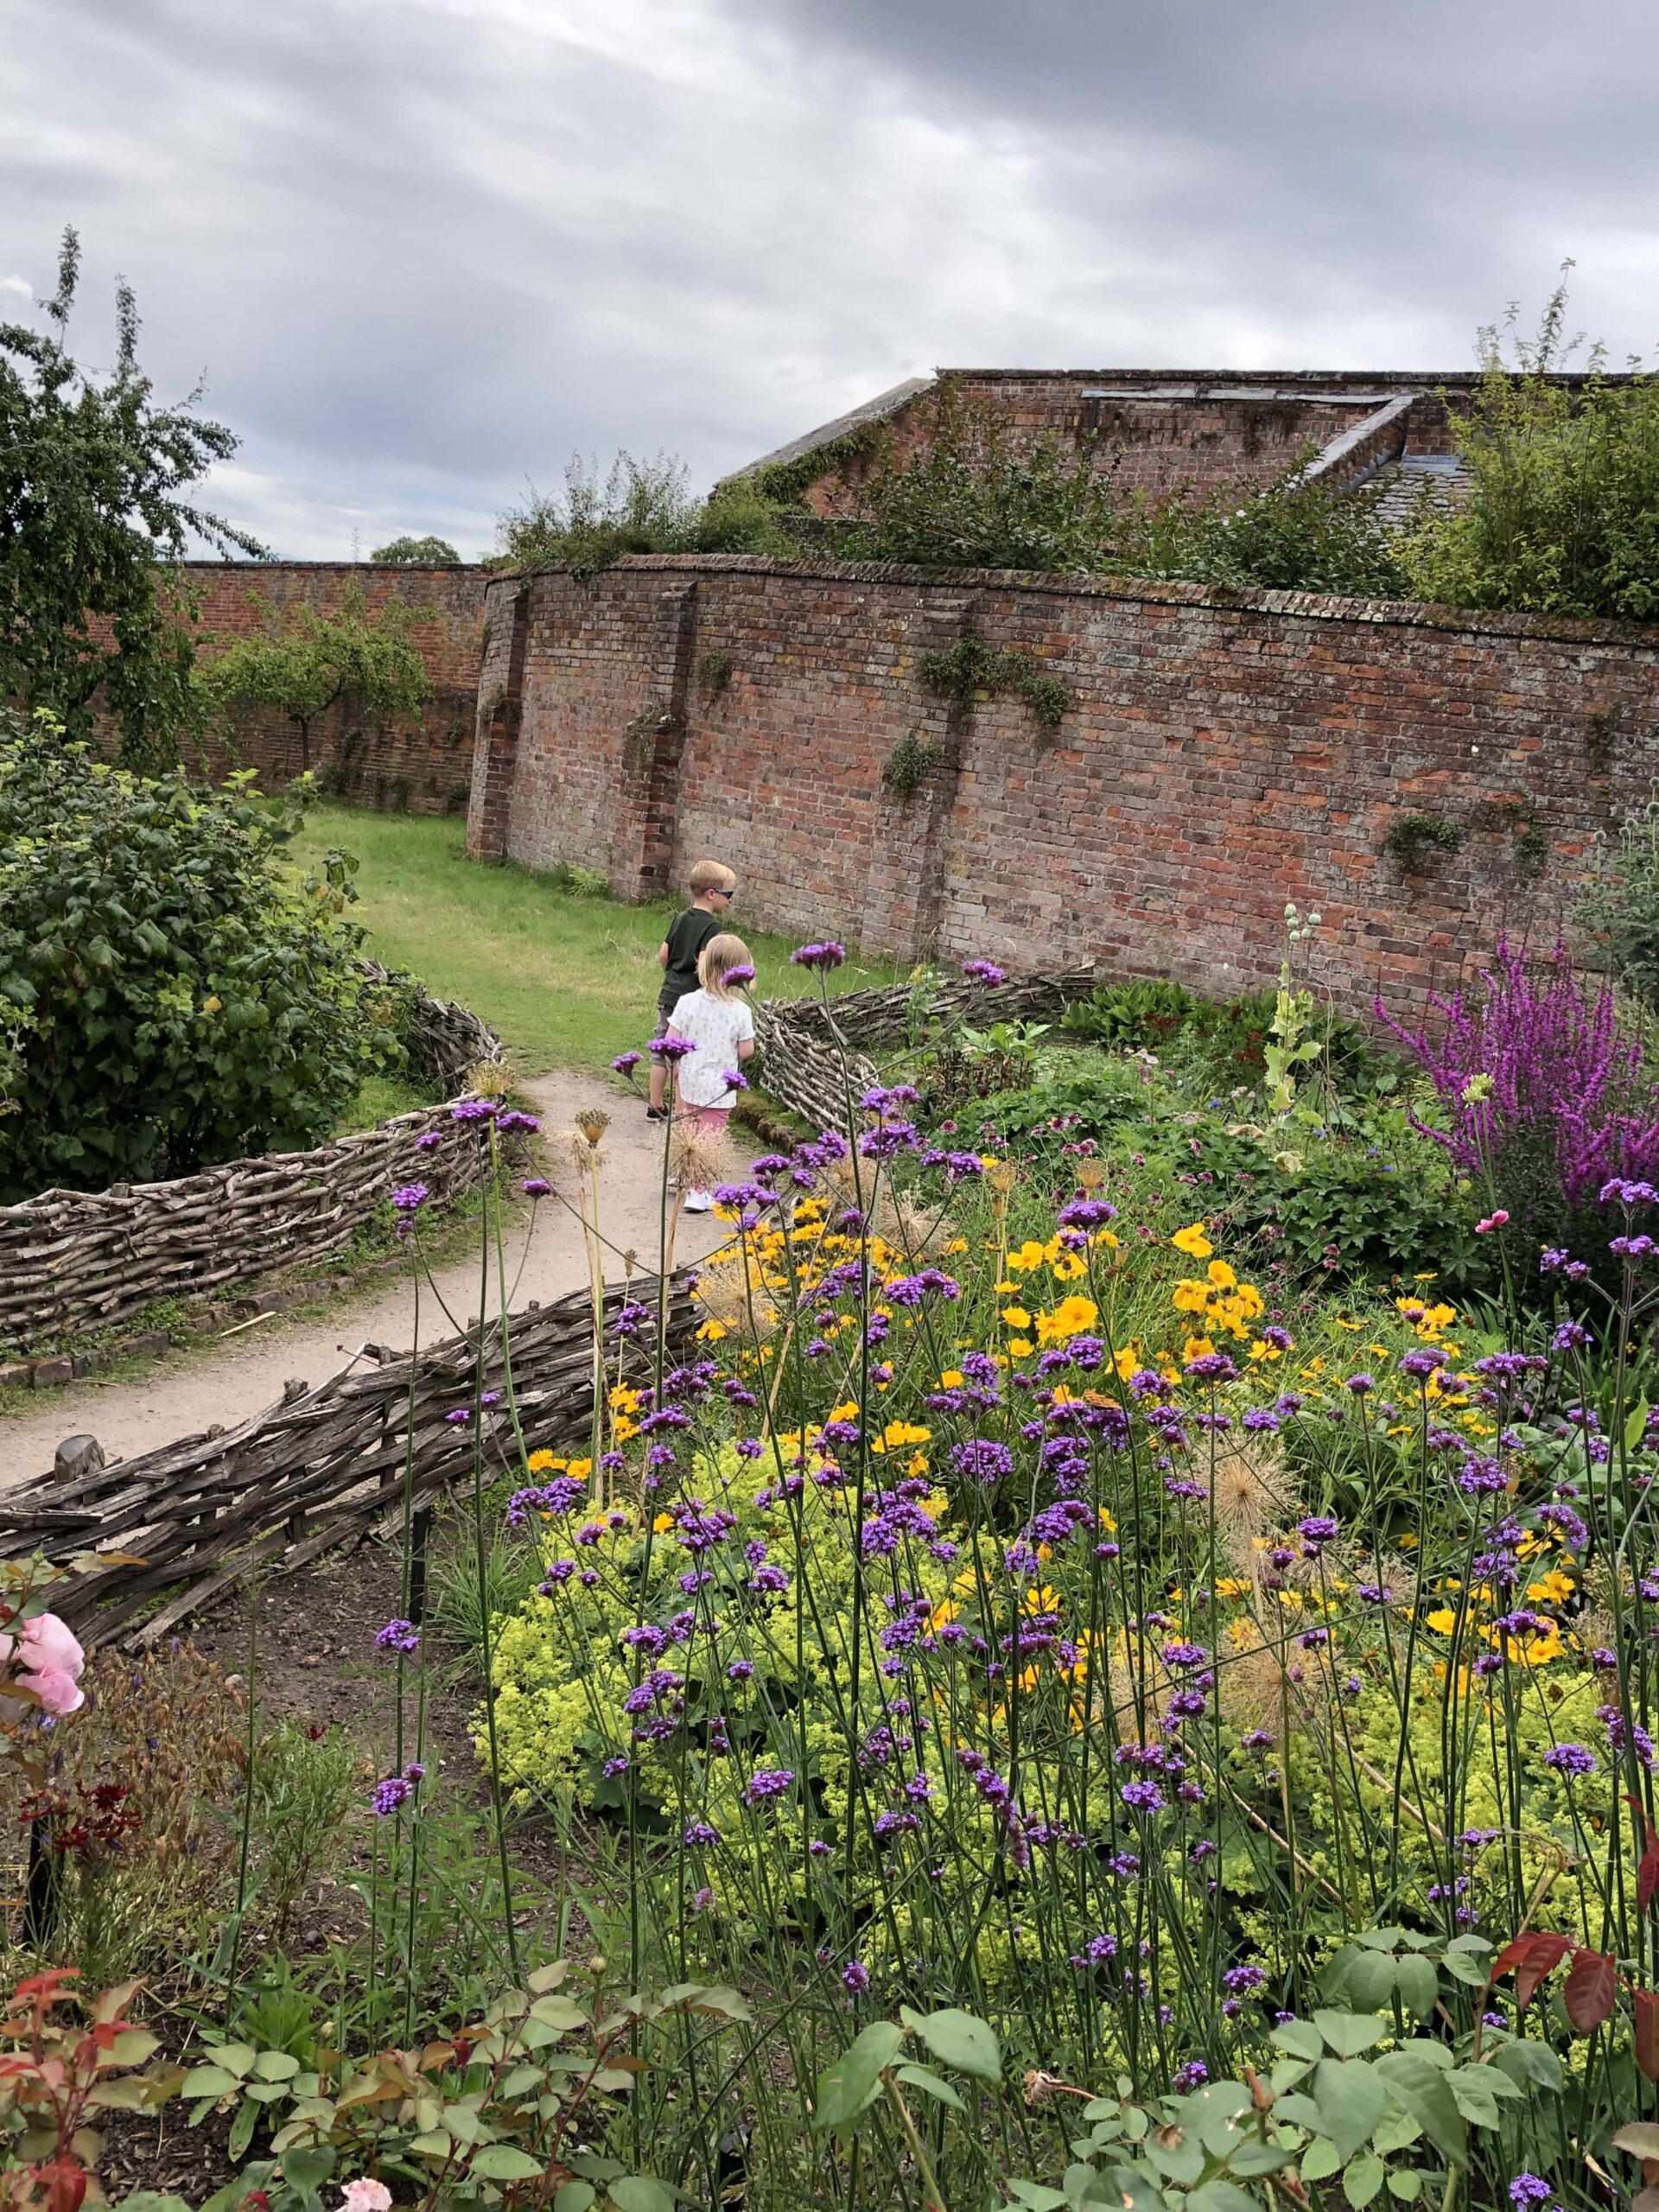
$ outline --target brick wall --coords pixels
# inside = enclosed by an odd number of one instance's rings
[[[410,611],[410,639],[422,658],[430,690],[419,715],[367,718],[346,699],[330,709],[310,728],[310,765],[324,788],[354,800],[394,810],[439,813],[464,809],[470,781],[485,591],[491,576],[478,567],[412,568],[327,563],[207,563],[186,564],[188,580],[199,604],[197,624],[203,658],[210,658],[215,643],[290,621],[299,611],[334,613],[350,592],[358,591],[372,611],[395,599]],[[254,767],[264,788],[276,789],[301,771],[298,729],[279,713],[261,709],[238,714],[232,747],[215,747],[208,766],[219,772],[231,766]]]
[[[480,714],[470,835],[476,853],[601,867],[622,896],[655,890],[708,853],[742,872],[741,917],[784,932],[836,934],[898,957],[986,954],[1026,967],[1084,960],[1230,992],[1274,978],[1286,901],[1321,911],[1316,972],[1346,995],[1410,1004],[1490,948],[1500,928],[1550,940],[1571,908],[1594,837],[1643,798],[1659,768],[1659,633],[1281,594],[1248,594],[1221,604],[1202,588],[724,557],[631,560],[582,584],[559,572],[491,589],[488,618],[497,658],[520,657],[512,713]],[[994,645],[1024,647],[1066,683],[1072,705],[1052,738],[1011,698],[951,711],[918,684],[916,657],[972,625]],[[1414,811],[1454,821],[1465,842],[1412,877],[1382,849],[1389,824]],[[927,783],[907,798],[884,789],[882,768],[909,733],[933,749]]]

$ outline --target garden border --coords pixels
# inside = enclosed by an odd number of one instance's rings
[[[446,1103],[415,1110],[308,1152],[273,1154],[233,1161],[190,1176],[91,1192],[52,1190],[0,1211],[0,1345],[20,1351],[43,1338],[83,1334],[119,1325],[166,1299],[219,1291],[319,1259],[345,1245],[399,1183],[421,1179],[442,1205],[477,1182],[487,1169],[488,1153],[470,1125],[454,1123]],[[417,983],[405,1040],[413,1061],[449,1092],[459,1094],[469,1070],[505,1060],[500,1038],[471,1010],[431,997]],[[388,979],[379,963],[365,962],[362,968],[376,982]],[[435,1130],[445,1142],[423,1150],[419,1140]]]
[[[0,1558],[26,1558],[38,1550],[61,1563],[97,1547],[113,1554],[108,1564],[77,1574],[53,1592],[54,1606],[90,1648],[118,1640],[148,1649],[250,1575],[290,1573],[333,1548],[400,1528],[407,1502],[418,1508],[474,1476],[474,1425],[448,1417],[473,1405],[481,1344],[477,1329],[412,1354],[368,1344],[315,1389],[292,1384],[282,1401],[234,1429],[188,1437],[106,1466],[92,1439],[69,1440],[53,1470],[0,1497]],[[508,1318],[512,1403],[527,1449],[586,1445],[590,1432],[594,1358],[591,1296],[586,1289]],[[482,1389],[500,1389],[503,1402],[482,1412],[483,1446],[513,1448],[499,1319],[482,1330]],[[617,1339],[607,1344],[607,1382],[649,1376],[652,1326],[643,1344]],[[669,1282],[666,1338],[676,1348],[690,1338],[696,1321],[687,1282],[678,1274]],[[612,1325],[626,1303],[657,1309],[657,1277],[606,1287],[601,1313]],[[164,1603],[134,1629],[134,1618],[163,1592]]]

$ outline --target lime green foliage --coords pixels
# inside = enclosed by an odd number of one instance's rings
[[[309,729],[317,718],[344,698],[373,717],[417,712],[428,693],[423,665],[410,637],[410,616],[395,600],[372,613],[360,591],[353,586],[332,615],[303,608],[290,625],[236,639],[218,656],[202,665],[196,678],[209,712],[234,733],[236,711],[253,708],[270,708],[287,716],[299,733],[302,772],[309,771]]]
[[[0,1192],[15,1199],[55,1185],[83,1188],[182,1172],[264,1149],[300,1148],[325,1136],[366,1073],[401,1063],[397,991],[367,983],[355,963],[360,932],[348,918],[352,862],[322,839],[312,844],[314,871],[299,876],[283,862],[300,817],[296,808],[257,799],[241,779],[207,792],[171,776],[150,781],[99,764],[52,726],[0,718],[0,1004],[10,1039],[0,1123]]]
[[[1589,356],[1589,381],[1578,393],[1553,379],[1582,341],[1565,334],[1565,283],[1550,296],[1535,338],[1519,336],[1515,313],[1480,334],[1484,375],[1471,406],[1454,417],[1459,454],[1472,480],[1470,499],[1456,513],[1427,513],[1399,550],[1415,595],[1466,607],[1507,608],[1546,614],[1652,621],[1659,613],[1659,383],[1645,374],[1618,385],[1605,380],[1599,348]]]
[[[436,1103],[436,1088],[432,1083],[402,1073],[373,1073],[365,1077],[334,1124],[334,1135],[342,1136],[372,1129],[380,1122]]]
[[[621,1050],[642,1046],[651,1033],[661,976],[655,957],[675,907],[629,905],[563,888],[556,880],[513,866],[481,866],[467,859],[458,825],[432,817],[396,817],[325,804],[313,810],[294,850],[302,865],[315,866],[328,848],[344,842],[359,857],[354,918],[365,928],[365,950],[388,966],[418,976],[435,995],[467,1005],[499,1031],[525,1075],[569,1065],[602,1071]],[[803,971],[789,963],[790,942],[744,929],[758,967],[760,996],[791,995],[810,987]],[[836,987],[855,989],[897,979],[891,966],[851,959],[835,978]],[[728,855],[741,870],[743,855]]]
[[[259,554],[257,543],[188,499],[191,487],[237,448],[230,430],[194,413],[196,392],[175,407],[160,407],[137,360],[137,312],[129,288],[118,284],[115,365],[101,379],[75,362],[66,340],[81,258],[77,233],[64,231],[55,294],[46,308],[49,331],[0,321],[0,701],[55,714],[73,738],[91,736],[95,700],[100,697],[120,725],[123,762],[143,768],[175,760],[180,734],[193,726],[192,642],[176,579],[164,564],[201,539],[225,553]]]
[[[449,542],[437,536],[404,536],[397,537],[370,553],[369,559],[378,564],[420,566],[461,565],[461,556]]]
[[[563,491],[547,494],[532,489],[526,505],[499,518],[497,566],[516,569],[566,567],[579,577],[594,574],[626,555],[671,552],[751,553],[787,557],[800,547],[782,520],[778,503],[751,477],[717,486],[704,501],[690,494],[685,465],[665,453],[646,461],[620,452],[601,480],[597,462],[575,454],[567,465]]]

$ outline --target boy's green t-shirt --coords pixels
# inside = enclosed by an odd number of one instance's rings
[[[708,910],[692,907],[678,914],[667,934],[668,959],[659,997],[660,1007],[669,1013],[680,998],[698,988],[697,963],[702,951],[711,938],[721,931],[721,918]]]

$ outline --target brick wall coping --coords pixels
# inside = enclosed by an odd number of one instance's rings
[[[216,574],[228,570],[252,575],[302,570],[309,572],[353,574],[376,576],[429,574],[495,574],[489,564],[480,563],[388,563],[291,559],[278,557],[270,559],[190,559],[162,563],[162,568]]]
[[[1276,590],[1229,590],[1193,583],[1043,572],[970,568],[938,569],[897,563],[807,559],[781,561],[760,555],[630,555],[612,564],[612,571],[686,575],[749,575],[806,581],[977,589],[1175,607],[1210,607],[1221,613],[1248,613],[1318,621],[1345,622],[1581,644],[1609,644],[1659,652],[1659,626],[1456,608],[1441,605]],[[499,571],[498,582],[515,588],[541,574],[568,574],[568,570]]]
[[[1484,372],[1476,369],[1426,371],[1333,369],[1329,370],[1099,368],[1033,369],[1033,368],[963,367],[937,369],[936,377],[976,381],[1046,383],[1078,380],[1111,380],[1128,385],[1217,385],[1225,388],[1259,386],[1268,392],[1279,386],[1319,391],[1418,388],[1473,390],[1484,381]],[[1643,381],[1647,372],[1606,372],[1592,377],[1588,371],[1546,372],[1548,382],[1575,389],[1592,381],[1617,385]]]

